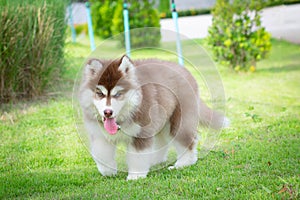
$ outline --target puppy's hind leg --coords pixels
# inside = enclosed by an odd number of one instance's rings
[[[162,163],[167,161],[167,159],[169,147],[170,136],[167,135],[170,130],[170,126],[171,125],[167,124],[160,133],[156,134],[154,138],[154,147],[153,152],[152,165],[154,165]]]
[[[169,169],[180,168],[191,165],[195,164],[197,161],[197,142],[198,144],[197,134],[198,118],[194,116],[192,117],[188,114],[193,112],[191,111],[193,110],[181,111],[177,107],[171,119],[171,129],[170,133],[173,138],[173,142],[172,143],[175,147],[177,154],[177,160],[174,166],[169,167]],[[192,107],[186,106],[182,108],[187,108],[191,109]]]
[[[174,141],[174,145],[177,153],[177,160],[174,166],[172,166],[168,169],[171,169],[176,168],[176,169],[195,164],[197,161],[197,140],[195,137],[195,140],[191,144],[187,146],[177,141]]]

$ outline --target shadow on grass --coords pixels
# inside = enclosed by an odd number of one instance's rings
[[[292,64],[280,67],[273,66],[273,67],[261,69],[257,69],[257,72],[262,72],[277,73],[285,72],[300,71],[300,65],[295,63],[296,64]]]

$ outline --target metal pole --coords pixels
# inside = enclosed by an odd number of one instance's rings
[[[123,4],[123,9],[124,25],[124,29],[125,41],[126,53],[129,58],[130,56],[130,48],[131,50],[130,43],[130,34],[129,29],[130,31],[129,22],[129,13],[128,8],[127,1],[125,0]]]
[[[72,37],[72,42],[75,43],[76,43],[76,32],[74,26],[72,15],[72,4],[70,1],[69,10],[69,18],[70,22],[69,20],[71,29]]]
[[[176,33],[177,37],[175,38],[177,39],[176,42],[178,58],[178,63],[183,66],[184,66],[184,64],[182,56],[182,51],[180,38],[178,22],[178,14],[176,10],[176,6],[174,0],[172,0],[172,17],[175,25]]]
[[[94,40],[94,36],[93,32],[92,21],[91,17],[90,4],[91,3],[87,2],[85,3],[87,14],[88,28],[90,43],[91,50],[94,51],[96,48]]]

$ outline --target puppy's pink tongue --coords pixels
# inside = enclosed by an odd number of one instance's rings
[[[118,130],[118,126],[115,119],[113,118],[106,118],[104,122],[104,127],[108,133],[112,135],[116,134],[116,133]]]

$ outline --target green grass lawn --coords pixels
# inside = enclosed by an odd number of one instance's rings
[[[104,199],[281,199],[299,199],[300,174],[300,46],[274,40],[272,52],[268,59],[259,63],[255,73],[235,73],[224,67],[218,67],[223,82],[226,95],[227,114],[231,121],[231,127],[222,131],[218,142],[214,149],[206,156],[198,160],[197,164],[180,170],[170,171],[165,168],[150,172],[148,178],[135,181],[125,181],[127,173],[121,172],[115,177],[102,177],[98,171],[86,147],[77,133],[72,104],[72,91],[73,83],[82,64],[90,52],[87,40],[77,44],[66,44],[66,56],[68,63],[63,82],[42,98],[35,101],[1,106],[0,121],[0,132],[1,136],[0,151],[0,199]],[[156,56],[151,50],[141,51],[140,57]]]

